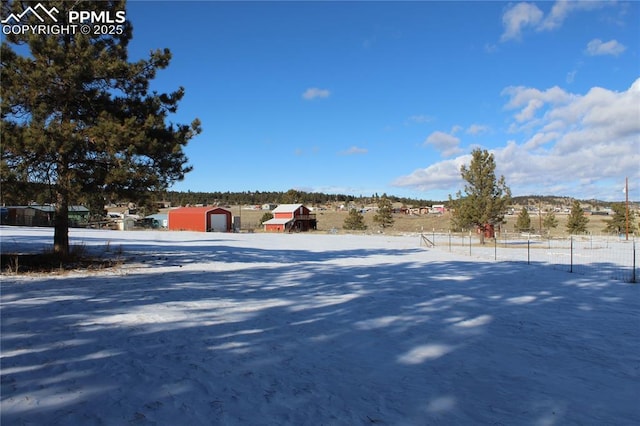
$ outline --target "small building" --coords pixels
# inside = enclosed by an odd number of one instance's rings
[[[156,214],[149,215],[144,218],[145,219],[149,221],[150,221],[151,227],[155,229],[156,228],[167,228],[168,226],[168,214],[164,213],[158,213]]]
[[[204,206],[200,207],[183,207],[172,209],[168,211],[168,230],[187,230],[205,232],[230,232],[232,228],[232,215],[231,211],[220,207],[212,206]]]
[[[73,227],[82,225],[86,225],[89,221],[89,216],[90,212],[89,209],[83,206],[69,206],[68,214],[70,225]]]
[[[116,222],[117,224],[118,230],[125,231],[132,230],[135,228],[136,220],[131,216],[126,216]]]
[[[54,218],[55,208],[50,205],[29,205],[27,206],[7,206],[7,224],[21,226],[53,226],[54,222]]]
[[[40,226],[49,227],[54,225],[55,206],[51,205],[40,205],[32,204],[25,206],[10,206],[4,207],[5,211],[2,220],[4,224],[19,226]],[[83,206],[69,206],[68,212],[69,224],[71,227],[83,225],[88,222],[89,214],[89,210]]]
[[[310,209],[301,204],[281,204],[272,211],[274,217],[268,220],[263,223],[265,231],[272,232],[304,232],[317,229],[317,222],[315,214],[311,214]]]

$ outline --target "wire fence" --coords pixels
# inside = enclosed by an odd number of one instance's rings
[[[509,234],[505,233],[494,238],[485,238],[485,244],[480,244],[478,236],[473,234],[436,233],[420,233],[421,245],[432,246],[439,249],[474,257],[499,261],[524,262],[528,264],[542,264],[568,272],[619,280],[634,283],[638,282],[639,277],[638,270],[637,243],[634,237],[627,239],[623,237],[603,235],[572,236],[565,238],[545,238],[535,235]]]

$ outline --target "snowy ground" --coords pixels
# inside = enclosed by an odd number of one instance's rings
[[[1,277],[1,421],[3,425],[152,425],[632,425],[640,418],[640,286],[621,281],[592,278],[539,265],[483,260],[420,246],[419,237],[189,233],[185,232],[132,232],[71,230],[71,242],[116,256],[120,250],[131,260],[123,267],[109,272]],[[51,244],[50,229],[0,227],[2,251],[39,250]]]

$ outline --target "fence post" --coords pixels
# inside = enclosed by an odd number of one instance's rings
[[[451,231],[449,231],[449,251],[450,253],[452,249],[451,244]]]
[[[632,249],[633,262],[632,263],[632,276],[631,281],[632,283],[636,283],[636,243],[634,238]]]
[[[472,253],[472,237],[470,232],[469,237],[470,241],[469,248],[469,254],[471,257]]]
[[[497,238],[498,237],[494,236],[494,260],[497,260]]]
[[[528,238],[527,243],[527,263],[529,266],[530,262],[530,238]]]
[[[568,272],[572,273],[573,271],[573,237],[571,234],[570,239],[570,271]]]

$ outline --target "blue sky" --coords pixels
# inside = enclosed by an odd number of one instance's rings
[[[442,201],[464,187],[458,170],[474,148],[488,149],[495,154],[498,174],[503,174],[514,195],[541,194],[621,201],[625,177],[629,177],[631,198],[640,198],[640,2],[230,2],[163,2],[129,1],[126,17],[134,26],[134,37],[129,47],[131,61],[146,56],[151,49],[168,48],[174,53],[171,65],[159,73],[152,87],[163,93],[183,86],[187,92],[173,121],[184,124],[198,117],[204,130],[185,149],[194,170],[171,188],[180,191],[285,191],[289,189],[358,195],[389,194]]]

